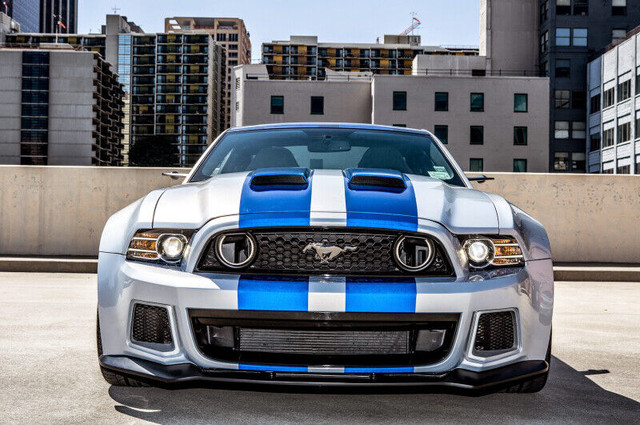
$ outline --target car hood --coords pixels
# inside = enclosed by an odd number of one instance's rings
[[[316,225],[346,225],[358,227],[396,228],[400,230],[416,230],[420,220],[427,220],[439,223],[454,233],[497,233],[499,229],[498,217],[494,203],[487,194],[473,189],[451,186],[437,179],[422,176],[376,171],[368,173],[331,170],[301,171],[296,170],[276,170],[223,174],[202,182],[185,184],[166,189],[159,198],[154,212],[153,223],[154,228],[199,228],[210,220],[226,216],[237,217],[241,227]],[[305,176],[307,183],[295,187],[279,184],[277,179],[283,175],[292,176]],[[380,180],[385,184],[392,179],[401,180],[405,183],[406,189],[375,186]],[[374,186],[359,186],[356,182],[369,183],[373,182]],[[256,176],[263,176],[263,181],[258,182]]]

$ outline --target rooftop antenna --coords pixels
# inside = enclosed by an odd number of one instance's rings
[[[113,7],[112,6],[113,14],[118,14],[117,12],[121,10],[120,7],[119,9],[115,3]]]

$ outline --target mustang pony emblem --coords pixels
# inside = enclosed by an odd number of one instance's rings
[[[352,252],[357,250],[357,247],[347,246],[343,248],[336,246],[326,245],[325,242],[320,243],[317,242],[313,243],[309,243],[303,250],[303,254],[313,250],[316,254],[315,257],[322,263],[327,263],[332,260],[333,260],[341,255],[345,252]]]

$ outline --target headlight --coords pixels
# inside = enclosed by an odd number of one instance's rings
[[[193,232],[192,230],[145,230],[136,232],[129,245],[127,252],[127,258],[135,260],[154,261],[161,260],[166,263],[173,264],[179,263],[182,259],[188,247],[189,238]]]
[[[524,264],[524,258],[520,247],[515,238],[498,236],[473,236],[463,238],[463,248],[471,267],[476,268],[485,268],[489,266],[518,266]]]

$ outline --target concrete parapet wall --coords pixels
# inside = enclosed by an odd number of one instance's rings
[[[181,183],[160,174],[166,169],[148,168],[0,166],[0,256],[96,256],[102,228],[110,215],[154,189]],[[550,236],[554,258],[557,262],[640,263],[640,176],[485,173],[497,179],[475,186],[479,189],[500,194],[544,224]]]

